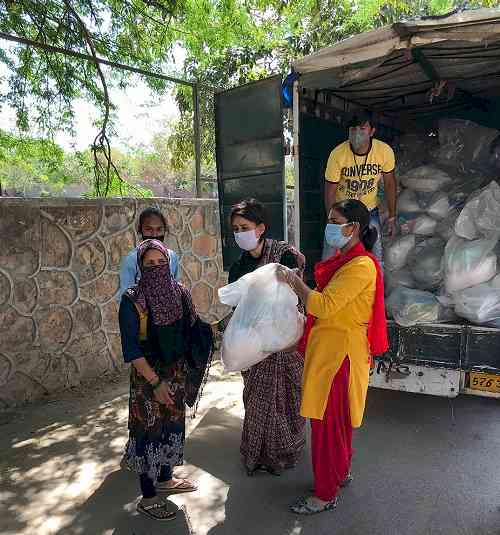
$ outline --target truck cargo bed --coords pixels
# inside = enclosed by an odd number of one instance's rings
[[[388,356],[400,362],[468,371],[490,371],[494,373],[500,373],[500,329],[475,326],[468,324],[448,324],[444,323],[428,324],[405,328],[398,325],[391,320],[389,324],[390,346]]]

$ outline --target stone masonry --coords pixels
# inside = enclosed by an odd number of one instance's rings
[[[205,320],[214,320],[223,317],[227,310],[217,302],[217,289],[227,281],[222,269],[219,221],[216,201],[189,199],[184,200],[158,199],[137,200],[21,199],[0,199],[0,410],[28,401],[35,400],[50,392],[76,385],[81,381],[119,370],[123,366],[117,317],[120,261],[138,242],[136,230],[138,214],[146,206],[157,205],[167,217],[169,228],[168,245],[179,254],[183,281],[190,289],[198,311]]]

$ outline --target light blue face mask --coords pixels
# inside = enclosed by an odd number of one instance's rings
[[[326,225],[325,232],[325,240],[329,246],[338,249],[343,249],[352,238],[352,234],[349,236],[344,236],[342,233],[342,228],[349,225],[349,223],[343,224],[332,224],[330,223]]]

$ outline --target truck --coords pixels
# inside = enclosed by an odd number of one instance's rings
[[[421,131],[443,118],[462,118],[492,128],[500,129],[500,8],[466,11],[394,24],[358,35],[295,61],[284,85],[280,75],[216,93],[215,100],[217,177],[224,267],[228,268],[239,255],[229,223],[230,207],[241,199],[253,197],[265,204],[269,218],[269,237],[287,241],[292,216],[296,246],[306,255],[308,269],[306,275],[311,282],[313,265],[321,258],[325,220],[323,196],[325,165],[331,150],[346,138],[349,117],[358,109],[369,109],[380,117],[376,137],[392,144],[403,134]],[[468,322],[425,324],[404,328],[389,320],[390,349],[387,354],[376,358],[369,386],[453,398],[461,393],[500,398],[500,329],[472,325]],[[293,139],[294,210],[287,210],[287,193],[285,181],[285,157],[287,141]]]

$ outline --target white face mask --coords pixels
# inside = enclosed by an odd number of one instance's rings
[[[234,233],[235,240],[238,246],[242,249],[246,251],[251,251],[257,248],[259,242],[259,238],[257,237],[255,229],[243,232]]]
[[[349,134],[349,140],[352,146],[355,151],[360,150],[364,146],[370,141],[370,135],[367,131],[351,128]]]

